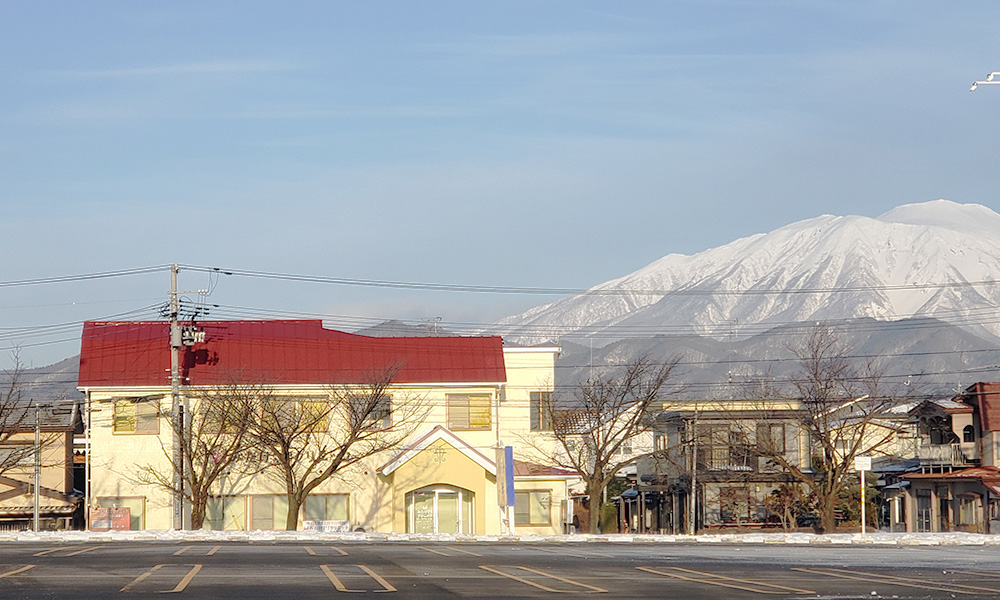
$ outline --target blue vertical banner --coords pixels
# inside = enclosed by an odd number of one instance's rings
[[[512,446],[504,446],[505,477],[506,481],[506,506],[515,506],[514,470],[513,455],[513,450]]]
[[[515,506],[513,450],[512,446],[504,446],[497,449],[497,458],[496,462],[497,470],[497,487],[498,505],[502,507]]]

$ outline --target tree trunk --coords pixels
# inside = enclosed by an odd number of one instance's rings
[[[827,494],[819,499],[817,508],[819,518],[818,522],[813,526],[816,533],[820,534],[828,532],[834,532],[836,528],[835,507],[837,498],[835,494]]]
[[[302,505],[302,500],[296,495],[289,494],[287,497],[288,499],[288,510],[286,518],[286,530],[291,531],[296,531],[298,528],[298,521],[300,509]]]
[[[599,529],[603,495],[603,486],[597,481],[588,481],[587,490],[590,508],[589,515],[589,533],[594,534],[598,533]]]
[[[199,530],[203,527],[207,511],[207,496],[193,498],[191,504],[191,530]]]

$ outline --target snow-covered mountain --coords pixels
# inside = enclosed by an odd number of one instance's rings
[[[670,254],[633,273],[595,286],[586,293],[558,300],[501,320],[497,327],[511,340],[529,344],[564,337],[592,337],[601,345],[620,339],[661,334],[695,334],[723,339],[744,338],[781,325],[798,322],[869,318],[886,322],[915,317],[933,317],[991,338],[1000,337],[1000,216],[985,206],[940,200],[900,206],[876,218],[826,215],[787,225],[771,232],[748,237],[693,255]]]

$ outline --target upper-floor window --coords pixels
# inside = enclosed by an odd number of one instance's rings
[[[391,414],[391,396],[386,394],[376,396],[372,394],[358,394],[350,397],[349,405],[351,424],[363,430],[371,430],[388,429],[392,425]]]
[[[758,423],[756,430],[758,452],[765,455],[777,455],[785,453],[785,426],[781,423]]]
[[[260,416],[265,428],[279,428],[289,431],[299,431],[320,432],[327,431],[330,426],[330,414],[334,405],[328,400],[318,398],[282,396],[274,396],[263,401],[260,406]]]
[[[530,431],[550,431],[553,429],[552,424],[552,391],[536,391],[530,393]]]
[[[487,394],[446,394],[448,429],[460,430],[491,429],[491,396]]]
[[[963,442],[975,442],[975,431],[973,425],[966,425],[963,429]]]
[[[137,398],[114,399],[113,406],[113,433],[159,434],[159,399]]]

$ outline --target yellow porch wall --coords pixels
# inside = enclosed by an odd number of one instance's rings
[[[497,533],[499,528],[499,517],[496,508],[496,478],[481,466],[445,441],[437,440],[394,471],[391,475],[392,491],[393,531],[406,532],[406,493],[436,484],[459,487],[474,492],[474,529],[476,534]]]

